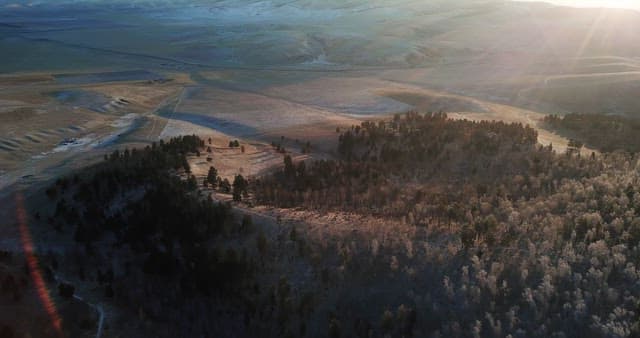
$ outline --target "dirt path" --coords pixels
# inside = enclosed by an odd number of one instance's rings
[[[542,127],[542,122],[545,114],[534,111],[503,104],[496,103],[466,96],[436,91],[422,88],[398,82],[394,87],[388,88],[394,92],[403,91],[405,94],[429,97],[445,97],[468,102],[474,105],[484,108],[487,112],[452,112],[448,113],[449,117],[457,119],[465,119],[477,121],[484,120],[491,120],[502,121],[508,123],[521,123],[525,125],[529,125],[538,131],[538,142],[543,145],[552,145],[556,152],[565,152],[568,146],[569,139]],[[598,151],[586,147],[582,149],[582,154],[587,155]]]

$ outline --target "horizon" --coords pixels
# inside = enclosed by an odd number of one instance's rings
[[[640,10],[640,5],[637,1],[629,0],[513,0],[519,2],[540,2],[547,3],[560,6],[572,7],[577,8],[602,8],[621,9]]]

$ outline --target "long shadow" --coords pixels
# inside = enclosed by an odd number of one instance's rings
[[[131,81],[156,80],[166,80],[164,76],[145,70],[132,70],[130,71],[104,72],[100,73],[82,73],[78,74],[74,73],[69,73],[55,74],[54,77],[59,84],[84,84],[108,82]]]
[[[159,115],[166,118],[188,122],[201,126],[222,132],[228,135],[239,137],[244,137],[256,135],[261,133],[257,129],[243,124],[219,118],[191,113],[179,112],[174,112],[160,111]]]

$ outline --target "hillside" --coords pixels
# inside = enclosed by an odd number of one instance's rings
[[[237,174],[233,180],[217,179],[229,169],[192,176],[190,163],[200,163],[198,153],[209,154],[206,140],[195,137],[179,138],[141,150],[118,152],[107,157],[103,163],[58,182],[46,192],[52,200],[47,225],[61,237],[73,237],[80,265],[64,258],[61,271],[78,283],[89,283],[110,292],[91,296],[122,311],[140,311],[142,317],[125,320],[109,329],[118,332],[134,328],[158,336],[189,336],[196,332],[226,332],[233,337],[330,336],[505,336],[608,336],[634,334],[639,330],[635,312],[640,295],[635,283],[640,202],[637,186],[637,155],[612,154],[585,158],[576,152],[558,153],[535,144],[536,131],[524,125],[450,120],[445,115],[412,113],[343,130],[339,138],[338,159],[293,161],[289,154],[281,154],[284,166],[248,179]],[[217,149],[209,166],[226,167]],[[214,200],[229,200],[233,208]],[[213,321],[208,314],[219,313]]]
[[[273,338],[546,337],[640,337],[640,122],[640,13],[632,9],[583,7],[589,1],[425,0],[0,0],[0,277],[0,338],[35,337]],[[615,1],[593,0],[612,8]]]

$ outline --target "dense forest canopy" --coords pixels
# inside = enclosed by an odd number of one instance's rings
[[[298,161],[283,153],[283,168],[250,180],[237,174],[232,183],[219,177],[215,158],[201,185],[190,173],[189,160],[207,148],[197,136],[181,137],[140,149],[113,153],[102,163],[56,182],[46,193],[56,206],[47,221],[62,234],[72,232],[77,244],[77,273],[80,278],[97,278],[107,296],[143,313],[172,337],[222,332],[239,337],[421,337],[425,336],[494,337],[634,336],[640,334],[638,312],[640,297],[638,262],[640,258],[640,156],[621,151],[586,157],[575,151],[558,154],[550,147],[539,146],[535,130],[524,125],[449,119],[446,115],[411,113],[352,127],[340,134],[337,159]],[[265,224],[255,224],[247,213],[239,219],[229,205],[216,202],[197,188],[232,195],[235,204],[247,202],[324,214],[344,215],[353,220],[353,231],[339,231],[340,223],[311,234],[306,225],[276,222],[278,229],[267,234]]]
[[[410,218],[412,224],[425,224],[435,219],[447,222],[464,220],[466,216],[460,205],[470,205],[468,199],[494,195],[514,201],[552,194],[561,179],[589,177],[601,172],[602,163],[589,158],[574,158],[570,154],[557,156],[551,147],[542,147],[537,144],[537,132],[530,127],[519,124],[507,124],[500,122],[478,122],[448,119],[445,114],[425,114],[409,113],[387,121],[365,122],[346,131],[339,136],[339,151],[341,159],[294,164],[286,158],[283,172],[256,180],[254,187],[256,199],[260,202],[284,207],[303,206],[318,209],[331,208],[390,216]]]
[[[45,192],[56,204],[54,215],[47,220],[60,232],[73,232],[73,237],[78,244],[77,269],[80,279],[97,279],[105,289],[105,294],[121,303],[149,314],[159,324],[158,331],[167,330],[169,335],[180,336],[186,333],[211,334],[220,328],[206,321],[204,316],[190,321],[187,308],[197,303],[199,307],[209,301],[236,309],[237,298],[241,298],[245,290],[253,287],[251,280],[254,262],[248,258],[246,249],[225,244],[228,240],[245,237],[244,231],[250,226],[250,219],[241,223],[234,219],[229,205],[214,202],[211,198],[203,198],[197,191],[196,178],[191,175],[187,156],[194,156],[205,146],[204,141],[195,136],[184,136],[153,144],[143,149],[116,151],[105,157],[103,162],[84,170],[69,178],[61,178]],[[231,325],[234,321],[224,315]]]
[[[553,115],[549,115],[545,117],[544,121],[547,126],[574,139],[573,142],[576,146],[580,147],[584,144],[604,152],[609,152],[620,150],[636,153],[640,151],[640,120],[628,117],[615,115],[591,114],[580,114],[572,113],[563,116]]]
[[[603,337],[637,335],[639,331],[637,316],[640,293],[637,270],[640,215],[639,156],[620,153],[584,157],[573,151],[557,155],[551,148],[537,145],[535,131],[523,125],[450,120],[444,114],[410,114],[377,123],[366,122],[341,134],[339,148],[342,160],[294,163],[286,158],[283,171],[255,181],[255,195],[259,202],[276,206],[354,212],[398,219],[425,232],[428,239],[405,238],[404,249],[389,257],[392,265],[406,266],[412,278],[403,285],[417,295],[411,307],[417,310],[419,332],[460,336],[599,336]]]

